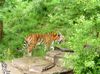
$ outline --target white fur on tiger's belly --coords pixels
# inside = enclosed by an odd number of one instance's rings
[[[39,42],[35,45],[40,45],[42,43],[40,42]]]
[[[35,45],[39,45],[43,43],[43,39],[39,39],[37,44]]]

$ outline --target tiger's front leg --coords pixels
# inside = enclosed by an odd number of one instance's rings
[[[47,43],[46,43],[45,47],[45,51],[50,50],[54,50],[53,43],[51,42]]]
[[[45,43],[45,47],[44,51],[50,50],[50,43]]]
[[[54,50],[54,41],[53,41],[50,46],[50,49],[53,50]]]

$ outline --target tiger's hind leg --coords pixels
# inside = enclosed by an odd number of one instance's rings
[[[28,56],[32,56],[32,49],[35,48],[36,44],[32,44],[32,43],[28,46],[27,50],[28,54]]]

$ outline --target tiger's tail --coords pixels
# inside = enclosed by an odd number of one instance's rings
[[[27,54],[27,50],[28,46],[27,41],[24,41],[24,43],[22,47],[23,55],[26,55]]]
[[[27,47],[27,42],[25,40],[24,43],[22,47],[22,50],[25,50]]]

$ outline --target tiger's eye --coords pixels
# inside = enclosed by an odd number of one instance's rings
[[[60,37],[60,34],[57,35]]]

